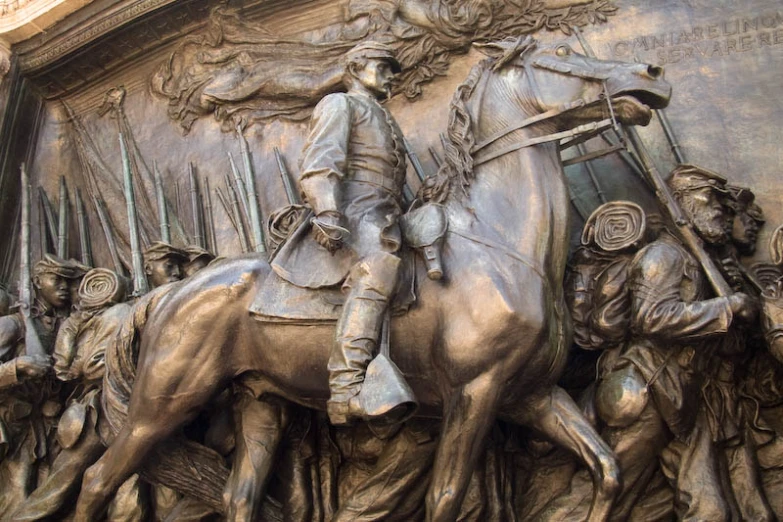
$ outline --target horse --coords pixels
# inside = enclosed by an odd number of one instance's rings
[[[620,486],[619,468],[611,450],[556,381],[563,371],[571,333],[563,298],[563,284],[568,246],[569,197],[560,154],[560,142],[616,121],[645,125],[651,120],[651,109],[667,106],[671,91],[661,68],[643,64],[601,60],[581,55],[566,45],[544,45],[529,37],[481,45],[479,50],[486,55],[457,90],[451,103],[445,161],[437,175],[450,182],[444,204],[450,226],[441,249],[446,276],[440,281],[428,280],[419,265],[418,301],[406,314],[393,318],[390,325],[391,355],[421,402],[420,414],[443,419],[425,504],[428,522],[450,522],[456,519],[489,427],[498,419],[530,428],[577,455],[592,473],[595,488],[588,520],[606,520]],[[110,496],[128,476],[138,469],[154,447],[188,422],[225,387],[242,380],[252,391],[252,400],[242,399],[237,408],[237,429],[242,431],[224,497],[229,521],[254,520],[293,404],[324,410],[328,394],[327,362],[334,339],[334,324],[279,324],[251,319],[247,309],[266,281],[277,276],[263,256],[251,254],[226,260],[168,288],[164,294],[146,302],[149,308],[139,343],[136,371],[126,421],[103,456],[85,474],[76,510],[76,520],[96,520]]]

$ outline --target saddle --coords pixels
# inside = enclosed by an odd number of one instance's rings
[[[290,324],[308,325],[335,322],[340,318],[346,295],[341,290],[341,285],[351,265],[348,255],[330,259],[322,254],[327,251],[319,246],[309,237],[304,237],[309,231],[309,214],[304,213],[273,254],[271,262],[274,269],[262,284],[249,309],[251,316],[260,321]],[[443,207],[436,204],[424,204],[405,214],[400,221],[404,244],[400,251],[401,269],[397,288],[391,307],[392,315],[404,315],[416,300],[416,251],[419,251],[430,279],[440,279],[443,274],[440,252],[440,247],[447,229],[447,220]],[[281,264],[274,262],[279,255],[288,256],[311,256],[310,266],[317,266],[320,274],[309,274],[304,281],[294,273],[278,269]],[[290,243],[298,243],[305,248],[297,248]],[[313,280],[320,281],[319,285],[310,284]]]

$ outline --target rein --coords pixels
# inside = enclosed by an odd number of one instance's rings
[[[477,143],[471,150],[471,154],[476,155],[473,165],[475,167],[520,149],[535,145],[572,138],[571,142],[576,143],[576,138],[587,134],[591,136],[611,127],[617,127],[614,110],[605,84],[607,77],[600,74],[577,70],[573,66],[564,64],[553,64],[541,59],[537,59],[531,64],[525,63],[524,67],[527,79],[536,101],[540,104],[541,92],[532,70],[532,67],[553,71],[557,73],[580,77],[591,81],[602,82],[604,88],[601,94],[590,98],[581,98],[546,111],[509,126]],[[496,141],[514,132],[531,126],[535,124],[553,119],[571,111],[604,101],[608,106],[610,117],[597,122],[580,125],[572,129],[527,139],[520,141],[491,153],[482,156],[481,152]]]

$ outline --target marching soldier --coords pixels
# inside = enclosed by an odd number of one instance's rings
[[[0,518],[5,518],[30,494],[37,481],[38,468],[48,453],[48,434],[59,413],[61,404],[57,395],[58,388],[41,383],[51,372],[50,356],[38,354],[28,354],[25,344],[26,325],[21,313],[0,317],[0,417],[0,483],[3,489],[0,499]],[[78,283],[84,275],[83,266],[48,255],[34,266],[33,281],[37,296],[31,307],[31,323],[36,331],[46,354],[51,354],[59,326],[71,311],[71,286]]]

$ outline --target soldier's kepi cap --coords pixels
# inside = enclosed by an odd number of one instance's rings
[[[179,262],[188,262],[189,258],[188,254],[184,250],[167,243],[160,241],[153,242],[144,252],[143,257],[145,262],[154,261],[158,261],[170,257],[174,258]]]
[[[192,263],[193,262],[199,259],[206,259],[208,263],[216,257],[212,253],[205,249],[196,245],[188,245],[184,249],[188,256],[188,262]]]
[[[46,254],[43,259],[37,262],[33,270],[33,276],[39,276],[48,273],[52,273],[67,279],[78,279],[84,276],[90,268],[74,260],[65,260],[50,254]]]
[[[727,179],[714,172],[704,168],[689,164],[683,164],[673,170],[667,182],[667,184],[672,192],[676,194],[706,188],[711,188],[717,192],[724,195],[730,194],[726,187]]]
[[[346,63],[351,63],[359,60],[365,58],[384,59],[390,63],[395,74],[401,73],[402,68],[395,55],[393,48],[386,44],[371,40],[360,43],[348,51],[345,56]]]
[[[755,194],[748,188],[739,186],[731,185],[727,185],[726,187],[732,199],[743,206],[743,207],[748,205],[753,202],[755,198]]]

